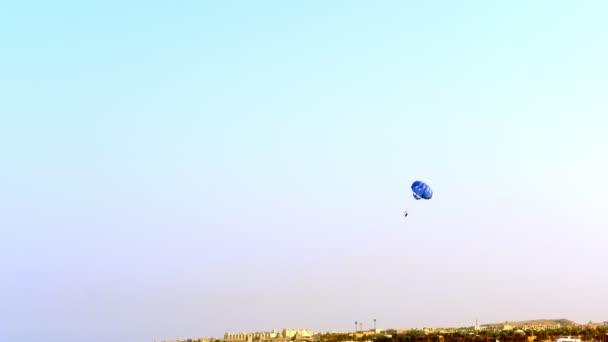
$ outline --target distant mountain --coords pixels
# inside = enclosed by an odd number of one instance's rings
[[[559,324],[560,327],[574,327],[580,325],[573,321],[567,319],[561,318],[563,319],[540,319],[521,321],[509,321],[498,323],[485,324],[481,326],[492,328],[500,328],[506,325],[511,326],[515,328],[530,326],[556,326]]]

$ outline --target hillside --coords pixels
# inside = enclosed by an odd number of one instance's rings
[[[542,326],[548,327],[551,326],[556,326],[559,324],[560,327],[574,327],[580,325],[573,321],[567,319],[561,318],[563,319],[540,319],[520,321],[510,321],[498,323],[484,324],[481,326],[491,328],[499,328],[508,325],[517,328],[521,327]]]

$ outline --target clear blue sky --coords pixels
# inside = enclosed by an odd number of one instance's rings
[[[0,341],[143,341],[221,335],[225,332],[280,329],[349,330],[357,319],[368,329],[376,317],[379,327],[448,326],[521,319],[566,317],[580,322],[607,320],[608,204],[608,108],[606,94],[608,75],[608,6],[605,1],[463,2],[271,1],[129,1],[12,1],[0,5]],[[408,186],[417,178],[428,182],[436,192],[433,200],[413,203]]]

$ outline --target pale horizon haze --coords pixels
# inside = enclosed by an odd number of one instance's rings
[[[315,331],[351,331],[355,320],[380,328],[459,326],[541,318],[567,318],[577,322],[608,321],[608,132],[608,3],[604,1],[306,1],[59,1],[12,1],[0,5],[0,329],[0,341],[149,341],[221,336],[225,333],[306,327]],[[432,200],[414,201],[409,187],[414,180],[426,181],[435,191]]]

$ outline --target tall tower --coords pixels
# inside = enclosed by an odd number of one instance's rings
[[[373,319],[374,325],[374,332],[376,332],[377,328],[376,324],[377,320],[375,318]]]
[[[356,322],[355,320],[355,334],[357,332],[358,324],[357,320]]]

